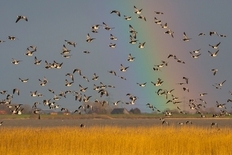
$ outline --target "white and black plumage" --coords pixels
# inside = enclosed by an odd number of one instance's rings
[[[103,26],[105,30],[110,30],[114,29],[114,27],[110,27],[104,22],[103,21]]]
[[[120,17],[121,16],[120,12],[116,10],[112,10],[110,13],[110,14],[114,13],[118,15]]]
[[[100,97],[104,96],[102,95],[109,96],[109,94],[107,90],[105,89],[101,89],[97,92],[100,94]]]
[[[201,53],[197,54],[195,54],[192,52],[190,52],[190,53],[192,57],[192,58],[196,59],[200,57],[199,56],[201,55]]]
[[[168,29],[168,30],[163,33],[169,34],[173,39],[174,37],[174,32],[170,29]]]
[[[192,38],[187,37],[186,33],[184,31],[183,36],[183,41],[187,41],[186,42],[191,40]]]
[[[12,41],[17,39],[19,39],[14,36],[8,36],[8,39]]]
[[[143,82],[145,83],[137,83],[137,85],[139,85],[141,87],[145,87],[147,82]]]
[[[165,13],[158,11],[154,11],[155,14],[159,14],[160,15]]]
[[[23,79],[19,78],[20,81],[24,83],[28,82],[29,78],[25,79]]]
[[[64,41],[69,45],[73,45],[71,46],[76,47],[76,44],[78,43],[66,40]]]
[[[98,27],[102,25],[96,24],[96,25],[92,25],[91,27],[91,31],[94,33],[98,33],[98,31],[96,31],[100,28]]]
[[[113,76],[117,76],[116,72],[112,70],[108,71],[109,73],[115,75]]]
[[[185,80],[186,84],[188,84],[189,80],[189,78],[185,77],[182,78]]]
[[[117,36],[116,38],[113,34],[110,34],[110,39],[113,40],[117,40]]]
[[[72,84],[75,82],[73,81],[69,82],[66,78],[65,81],[65,86],[69,87],[73,85]]]
[[[142,42],[144,43],[139,43],[139,44],[138,48],[142,48],[141,49],[145,47],[145,43],[147,42]]]
[[[89,87],[83,87],[83,86],[79,84],[79,87],[81,92],[85,92],[88,88]]]
[[[127,59],[127,61],[131,62],[134,61],[135,57],[132,56],[130,52]]]
[[[85,102],[89,102],[89,99],[93,96],[86,96],[84,93],[83,98],[84,103]]]
[[[155,17],[154,16],[154,20],[155,24],[160,25],[162,24],[161,20],[160,20]]]
[[[91,42],[96,38],[91,38],[89,34],[89,32],[86,37],[86,42],[90,43]]]
[[[155,82],[151,81],[151,83],[155,86],[161,86],[164,81],[162,79],[158,78],[159,79]]]
[[[20,94],[20,90],[16,88],[13,89],[13,94],[21,95]]]
[[[34,58],[34,64],[36,65],[40,65],[40,64],[42,60],[38,60],[36,56]]]
[[[210,70],[213,72],[213,76],[214,74],[215,76],[218,71],[218,69],[214,68]]]
[[[219,51],[218,49],[217,51],[216,51],[213,53],[209,51],[208,50],[208,54],[209,52],[211,57],[216,57]]]
[[[143,9],[138,9],[135,5],[134,8],[135,12],[134,13],[139,15],[139,13],[140,15]]]
[[[73,82],[74,80],[74,75],[72,73],[68,73],[64,76],[69,76],[70,77]]]
[[[143,20],[146,21],[146,17],[140,14],[138,17],[138,18]]]
[[[212,45],[210,44],[208,45],[214,49],[218,49],[218,46],[222,43],[220,42],[215,45]]]
[[[21,61],[22,60],[17,60],[13,58],[12,59],[11,63],[15,65],[18,65]]]
[[[20,15],[18,16],[17,17],[17,18],[15,22],[16,23],[20,20],[22,19],[26,21],[28,21],[28,18],[26,16]]]
[[[121,72],[126,72],[126,70],[130,67],[128,66],[126,67],[121,64],[120,69]]]
[[[98,74],[94,73],[92,79],[93,80],[98,80],[98,77],[100,77],[96,75]]]
[[[111,48],[115,48],[116,46],[116,44],[114,43],[110,43],[109,46]]]
[[[129,21],[129,20],[133,19],[131,18],[133,17],[124,15],[124,19]]]
[[[81,70],[77,68],[73,70],[73,75],[76,71],[81,77],[82,75]]]

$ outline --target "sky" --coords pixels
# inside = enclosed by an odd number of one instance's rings
[[[216,103],[226,103],[227,109],[231,110],[231,103],[226,101],[232,97],[228,91],[232,91],[230,61],[232,57],[230,46],[232,21],[230,8],[232,2],[228,0],[221,1],[211,0],[202,1],[198,0],[193,1],[175,0],[148,0],[144,1],[138,0],[102,0],[96,1],[92,0],[80,1],[69,0],[65,1],[31,1],[27,0],[19,2],[9,1],[1,2],[0,9],[0,40],[6,41],[0,44],[1,55],[0,68],[0,90],[7,90],[7,94],[12,94],[12,90],[16,88],[20,90],[20,95],[13,94],[12,103],[19,103],[31,105],[35,102],[42,103],[44,99],[50,99],[55,96],[47,89],[53,89],[57,95],[62,91],[70,90],[79,92],[79,85],[89,88],[83,94],[91,96],[90,101],[101,100],[107,100],[114,107],[112,103],[119,100],[123,101],[117,107],[138,108],[143,112],[152,112],[145,104],[149,103],[160,110],[181,108],[183,110],[189,110],[188,99],[193,99],[200,104],[199,97],[207,102],[206,108],[217,108]],[[55,103],[73,111],[83,103],[75,101],[73,94],[67,94],[67,98],[62,98]],[[109,96],[100,97],[99,93],[93,90],[93,84],[100,85],[100,82],[107,85],[114,85],[116,88],[105,88],[109,92]],[[72,81],[66,74],[72,73],[75,68],[81,69],[83,75],[90,79],[89,83],[76,73],[74,73],[74,83],[69,87],[65,87],[65,79]],[[165,95],[156,95],[159,89],[172,91],[173,96],[178,97],[179,104],[165,103],[172,98],[170,94],[166,100]],[[130,44],[129,24],[137,31],[137,44]],[[63,64],[61,69],[45,69],[45,60],[51,63],[55,61]],[[70,51],[71,58],[62,58],[61,52],[64,44]],[[31,57],[24,54],[30,45],[36,46],[37,50]],[[128,93],[138,98],[133,106],[124,104],[129,101]],[[219,50],[217,57],[211,57],[208,51],[213,53],[217,50],[208,45],[217,45],[220,41]],[[169,63],[158,71],[154,71],[153,67],[162,63],[163,60]],[[142,10],[142,14],[147,20],[140,19],[135,12],[134,6]],[[199,50],[201,54],[198,58],[192,58],[190,51]],[[30,91],[36,91],[44,95],[41,97],[30,97]],[[154,16],[163,24],[167,23],[168,27],[166,29],[155,23]],[[40,86],[38,78],[42,80],[45,76],[49,82],[44,86]],[[100,25],[97,33],[91,32],[91,25]],[[167,58],[171,53],[186,64],[179,63],[173,58]],[[159,77],[164,82],[159,86],[155,86],[150,82],[156,82]],[[22,20],[15,22],[19,14],[27,17],[28,21]],[[39,65],[34,65],[34,56],[43,61]],[[129,67],[125,73],[120,71],[120,64]],[[86,42],[87,33],[95,39],[90,43]],[[103,28],[103,22],[114,29],[108,31]],[[136,58],[133,62],[126,61],[129,54]],[[100,78],[96,81],[90,80],[95,72]],[[226,82],[217,90],[213,85],[217,85],[226,79]],[[68,45],[65,40],[76,42],[76,47]],[[21,60],[18,65],[11,64],[12,59]],[[182,41],[184,31],[190,41]],[[188,84],[179,85],[178,83],[185,83],[184,76],[189,79]],[[173,37],[165,32],[169,29],[174,32]],[[27,83],[20,82],[19,78],[25,79],[30,78]],[[138,48],[139,43],[146,42],[144,48]],[[110,40],[110,34],[116,36],[118,40]],[[120,16],[110,12],[114,10],[120,11]],[[133,19],[128,21],[124,19],[124,15],[129,16]],[[14,35],[17,39],[12,41],[7,38]],[[213,68],[219,69],[215,76],[212,72]],[[210,31],[215,31],[218,35],[208,35]],[[141,87],[136,83],[146,83],[146,87]],[[117,76],[110,74],[110,70],[116,71]],[[116,44],[115,48],[108,47],[110,43]],[[6,95],[0,95],[0,100],[5,99]],[[201,98],[199,93],[208,93]],[[125,77],[127,80],[122,80],[119,76]],[[155,11],[164,13],[156,15]],[[82,53],[89,50],[90,54]],[[41,109],[47,109],[41,104]],[[200,32],[206,35],[199,36]],[[219,35],[226,35],[226,37],[220,37]],[[184,86],[189,92],[183,90]]]

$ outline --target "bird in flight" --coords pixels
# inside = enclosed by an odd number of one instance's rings
[[[26,21],[28,21],[28,18],[26,16],[20,15],[18,16],[17,17],[17,18],[15,22],[16,23],[20,20],[22,19]]]
[[[218,45],[219,46],[221,42],[217,43],[216,45],[212,45],[210,44],[208,45],[214,49],[218,49]]]
[[[121,16],[120,12],[116,10],[112,10],[110,14],[114,13],[118,15],[120,17]]]

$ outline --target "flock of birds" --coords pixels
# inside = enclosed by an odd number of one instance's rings
[[[53,89],[48,88],[46,93],[51,93],[52,97],[49,99],[43,99],[41,102],[37,101],[32,104],[33,113],[40,114],[41,110],[38,106],[42,104],[50,109],[59,109],[63,112],[68,112],[70,111],[67,107],[62,107],[56,102],[62,98],[66,98],[68,94],[72,94],[74,96],[74,100],[80,103],[75,110],[71,111],[74,113],[82,114],[87,112],[93,110],[93,102],[97,103],[103,106],[111,104],[114,106],[121,104],[134,105],[139,97],[130,93],[124,94],[128,97],[128,101],[115,100],[112,104],[103,98],[109,96],[109,89],[114,89],[115,85],[105,84],[99,81],[99,84],[94,83],[92,89],[99,94],[99,98],[94,100],[91,96],[86,95],[85,93],[89,88],[78,83],[79,90],[72,90],[60,91],[60,93],[55,92]],[[174,95],[175,90],[174,88],[169,90],[160,87],[164,82],[160,77],[155,81],[150,81],[151,85],[158,88],[156,92],[157,96],[165,96],[167,102],[164,104],[172,104],[176,105],[179,112],[184,114],[185,112],[178,104],[183,102],[178,96]],[[0,102],[1,105],[5,105],[13,114],[17,114],[19,115],[23,113],[23,104],[11,105],[13,96],[20,95],[20,88],[15,88],[12,90],[1,90],[0,94],[5,96]],[[76,83],[76,75],[88,82],[94,82],[99,80],[99,75],[94,72],[92,78],[85,76],[80,68],[73,68],[72,71],[65,74],[66,78],[64,81],[65,88],[69,88]],[[41,65],[44,61],[44,69],[62,69],[63,62],[40,60],[35,55],[37,51],[37,46],[31,45],[26,48],[25,56],[34,57],[34,65]],[[188,105],[191,110],[194,110],[202,116],[200,117],[206,117],[202,111],[206,106],[207,102],[203,98],[208,94],[205,92],[201,92],[197,98],[189,99],[189,103],[183,103]],[[96,38],[92,36],[98,33],[100,28],[104,29],[111,32],[116,27],[112,27],[103,22],[101,24],[97,24],[90,26],[90,32],[87,33],[85,42],[92,43]],[[127,42],[132,45],[137,45],[139,49],[145,48],[147,43],[145,42],[140,42],[138,38],[138,34],[143,32],[138,32],[132,24],[128,24],[128,28],[129,32],[127,37],[131,38]],[[169,65],[168,60],[173,59],[178,63],[185,64],[185,61],[181,59],[174,54],[167,55],[167,60],[162,60],[161,63],[155,65],[150,69],[157,73]],[[64,43],[61,50],[60,55],[67,59],[72,57],[71,48],[75,48],[79,45],[74,41],[64,39]],[[156,17],[154,17],[154,23],[164,30],[164,34],[169,35],[173,38],[175,38],[174,32],[167,23],[165,23]],[[221,42],[214,44],[209,44],[210,49],[208,52],[211,57],[215,57],[218,55]],[[154,112],[162,113],[166,116],[171,116],[172,112],[167,110],[163,111],[159,110],[156,106],[150,103],[143,105],[146,106]],[[219,109],[220,113],[213,116],[227,115],[226,104],[217,102],[216,107]],[[146,22],[147,18],[142,14],[143,10],[134,6],[134,14],[137,15],[138,20],[140,19]],[[183,77],[183,82],[178,83],[178,85],[182,86],[184,91],[189,92],[189,88],[187,87],[190,81],[188,77]],[[199,33],[198,36],[202,36],[207,35],[212,36],[216,36],[224,38],[228,36],[211,30],[208,34],[204,33]],[[108,38],[113,42],[108,45],[111,48],[116,48],[117,44],[116,45],[117,38],[112,32]],[[196,49],[189,52],[191,57],[195,59],[199,58],[201,55],[201,49]],[[29,22],[28,17],[19,14],[16,19],[15,23],[22,22]],[[44,76],[42,79],[38,79],[41,87],[46,87],[49,82],[53,83]],[[123,80],[127,80],[127,78],[118,74],[118,72],[114,70],[108,70],[107,72],[113,76],[118,77]],[[43,97],[43,94],[36,91],[30,91],[30,97]],[[127,62],[133,62],[136,58],[132,53],[128,53]],[[119,72],[125,72],[131,67],[120,64]],[[186,32],[183,32],[183,42],[189,42],[192,38],[189,37]],[[227,80],[212,85],[217,89],[222,89],[223,85],[226,81]],[[120,11],[116,10],[112,10],[110,14],[120,17],[122,16]],[[23,61],[13,58],[11,62],[14,65],[19,65]],[[29,78],[23,78],[19,77],[19,82],[26,83],[30,81]],[[14,41],[19,40],[16,36],[8,36],[8,41]],[[123,17],[126,21],[130,21],[135,17],[124,15]],[[137,83],[136,84],[140,87],[145,87],[149,82]],[[216,76],[218,69],[216,68],[212,68],[212,75]],[[164,12],[154,11],[155,15],[162,16]],[[161,120],[162,124],[168,123],[162,118]],[[90,51],[82,51],[86,54],[90,54]],[[6,42],[5,40],[0,40],[0,44]],[[232,102],[229,98],[226,102]],[[191,122],[186,122],[186,124],[191,124]],[[80,127],[84,127],[83,123]],[[214,127],[216,124],[212,124]]]

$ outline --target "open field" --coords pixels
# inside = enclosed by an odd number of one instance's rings
[[[232,147],[231,139],[232,139],[232,118],[195,118],[191,117],[183,118],[165,118],[169,125],[162,123],[159,117],[146,117],[142,116],[138,117],[126,116],[121,115],[111,117],[106,115],[92,118],[91,117],[83,116],[42,116],[40,120],[35,117],[23,115],[18,117],[13,116],[9,117],[5,116],[0,118],[3,123],[0,127],[0,133],[1,137],[0,150],[5,155],[20,155],[31,154],[32,151],[34,155],[40,154],[59,155],[74,155],[78,154],[85,155],[106,155],[110,154],[115,155],[128,155],[132,154],[139,155],[150,155],[157,154],[162,155],[171,154],[195,155],[202,154],[225,154],[229,155]],[[219,125],[211,127],[211,123],[216,123]],[[80,124],[85,124],[84,128],[79,127]],[[187,121],[192,122],[192,124],[185,124]],[[181,126],[179,123],[185,123]]]
[[[107,126],[130,127],[135,127],[139,126],[143,127],[162,126],[162,122],[160,119],[163,115],[151,115],[146,115],[91,115],[72,115],[68,116],[62,115],[41,115],[41,119],[38,119],[38,115],[0,115],[0,121],[4,121],[2,127],[60,127],[64,126],[69,127],[78,127],[81,123],[86,125],[86,127],[99,126]],[[178,117],[164,118],[169,124],[169,126],[180,126],[179,123],[185,123],[189,121],[193,123],[188,125],[200,127],[210,127],[211,123],[218,123],[218,127],[225,127],[232,128],[232,120],[230,117],[212,118],[213,117],[201,118],[197,117],[197,115],[192,115],[192,117]]]
[[[0,128],[1,139],[2,143],[0,143],[0,152],[6,155],[21,155],[32,154],[37,155],[41,154],[45,155],[49,154],[50,155],[108,155],[152,155],[156,154],[163,155],[171,154],[185,155],[224,154],[228,155],[231,154],[232,142],[231,144],[232,134],[232,128],[205,128],[193,126],[183,126],[178,128],[171,126],[158,126],[148,127],[141,126],[135,127],[97,126],[90,127],[83,128],[71,127],[13,127],[15,128],[7,127]]]

